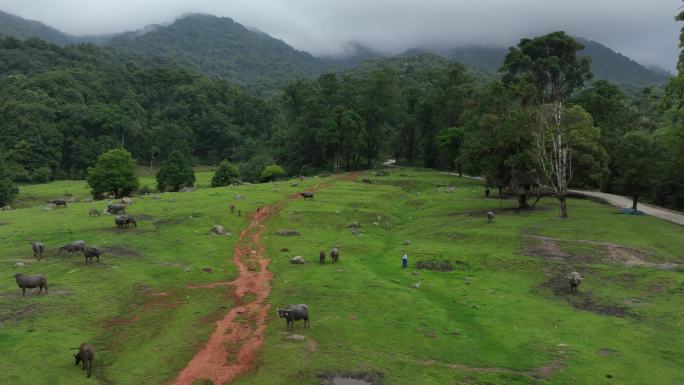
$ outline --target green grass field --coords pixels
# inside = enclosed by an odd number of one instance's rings
[[[129,211],[141,220],[137,229],[115,230],[112,216],[88,218],[88,207],[104,208],[104,202],[74,203],[65,209],[45,209],[45,200],[67,195],[83,200],[89,194],[84,182],[70,181],[22,187],[19,209],[0,214],[0,325],[0,384],[168,384],[184,366],[213,331],[213,323],[234,304],[228,288],[190,289],[188,285],[230,280],[238,274],[230,261],[237,236],[257,206],[285,203],[280,212],[268,221],[264,239],[273,274],[271,298],[272,312],[254,370],[234,384],[319,384],[319,375],[371,373],[385,384],[684,384],[683,296],[684,228],[654,218],[618,215],[615,208],[584,200],[569,200],[569,220],[557,219],[557,203],[544,198],[533,212],[515,212],[513,201],[485,197],[478,181],[423,170],[395,169],[387,176],[363,173],[377,183],[370,185],[334,178],[309,178],[294,189],[288,182],[209,189],[210,171],[199,172],[196,192],[159,194],[160,199],[136,198]],[[276,318],[275,306],[305,302],[311,310],[311,329],[296,322],[295,331],[306,339],[288,340],[284,320]],[[58,246],[79,239],[106,249],[101,263],[85,266],[82,255],[56,255]],[[22,296],[11,275],[18,272],[46,274],[51,294]],[[98,349],[91,380],[73,362],[71,349],[86,340]],[[290,193],[324,183],[313,201],[287,200]],[[338,244],[342,254],[338,265],[318,263],[318,250],[328,251]],[[585,277],[577,295],[568,293],[566,275],[576,269]],[[47,243],[46,259],[35,262],[29,242],[33,238]],[[417,262],[447,261],[451,271],[417,269]],[[212,224],[221,224],[233,234],[223,237],[208,234]],[[297,229],[301,236],[284,237],[274,234],[278,229]],[[294,254],[307,258],[305,266],[287,263]],[[484,213],[492,208],[498,216],[488,225]],[[401,270],[401,253],[409,255],[409,269]],[[229,214],[228,206],[234,202],[244,215]],[[348,225],[357,220],[362,234],[354,235]],[[456,191],[435,190],[446,182]],[[154,185],[152,177],[144,177],[140,184]]]

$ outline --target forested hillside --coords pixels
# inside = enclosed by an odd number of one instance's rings
[[[133,32],[120,35],[109,41],[106,47],[127,61],[139,57],[160,60],[170,60],[207,75],[225,79],[259,93],[269,93],[284,85],[290,80],[313,77],[333,68],[331,65],[302,51],[298,51],[285,43],[264,33],[249,29],[229,18],[195,14],[180,18],[168,26],[159,26],[148,31],[139,33]]]

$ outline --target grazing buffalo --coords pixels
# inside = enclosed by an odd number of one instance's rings
[[[364,177],[362,180],[363,184],[373,184],[373,181],[369,179]]]
[[[287,308],[283,309],[278,308],[277,311],[280,318],[285,318],[287,322],[287,331],[293,331],[294,321],[304,320],[304,324],[305,328],[309,328],[309,318],[308,309],[307,305],[303,304],[298,304],[296,305],[288,305]]]
[[[87,247],[84,249],[85,263],[87,264],[92,262],[93,257],[96,257],[98,263],[99,263],[100,251],[101,250],[96,247]]]
[[[300,194],[305,200],[308,199],[314,199],[314,193],[312,192],[300,192]]]
[[[131,225],[132,225],[137,228],[137,223],[133,217],[129,215],[119,215],[115,217],[115,224],[117,228],[127,228]]]
[[[34,254],[34,258],[35,256],[39,261],[42,257],[43,252],[44,250],[44,245],[42,242],[32,241],[31,243]]]
[[[82,362],[82,369],[87,371],[87,377],[90,378],[91,374],[92,365],[94,358],[95,353],[92,346],[84,343],[82,343],[78,349],[79,350],[77,354],[74,354],[75,360],[75,366]]]
[[[488,211],[486,215],[487,215],[488,223],[492,223],[495,215],[493,211]]]
[[[94,217],[98,216],[97,217],[101,216],[100,212],[95,208],[90,208],[89,211],[89,216]]]
[[[109,206],[106,211],[108,214],[112,214],[125,213],[125,208],[126,208],[125,204],[114,204],[110,206]]]
[[[81,240],[79,240],[63,246],[59,248],[58,253],[61,253],[62,251],[66,251],[70,253],[76,252],[78,251],[83,252],[85,248],[85,241]]]
[[[49,200],[48,203],[50,203],[56,206],[62,206],[67,207],[67,201],[64,199],[52,199],[54,200]]]
[[[26,288],[34,288],[39,287],[39,294],[41,293],[44,287],[47,296],[48,292],[47,279],[42,275],[31,276],[18,273],[14,275],[18,287],[22,289],[22,296],[25,297]]]
[[[323,251],[321,250],[319,254],[319,259],[321,264],[323,264],[325,263],[325,259],[326,255],[325,256],[325,251]]]
[[[339,259],[339,252],[338,248],[333,248],[330,253],[330,256],[333,263],[337,263]]]
[[[570,291],[576,293],[578,292],[578,288],[582,280],[581,274],[577,272],[574,272],[570,273],[569,278]]]

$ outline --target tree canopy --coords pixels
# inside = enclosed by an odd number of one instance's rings
[[[105,195],[113,194],[119,197],[127,195],[133,192],[138,188],[139,184],[136,174],[136,166],[135,161],[130,153],[124,149],[119,148],[107,151],[97,158],[97,162],[94,167],[89,168],[87,180],[94,198],[99,198]]]

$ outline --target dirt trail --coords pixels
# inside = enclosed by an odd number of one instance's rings
[[[238,278],[228,284],[233,287],[237,306],[231,309],[225,317],[217,322],[216,328],[206,345],[194,357],[176,378],[174,385],[190,385],[196,380],[211,380],[214,384],[221,385],[231,382],[239,375],[249,370],[254,360],[255,351],[261,346],[270,305],[265,303],[270,291],[270,281],[273,275],[267,268],[271,260],[264,257],[264,247],[260,239],[265,229],[264,222],[271,216],[277,213],[281,205],[261,208],[252,216],[248,227],[242,231],[235,247],[233,261],[237,265],[239,273]],[[243,299],[247,293],[254,295],[249,302],[243,303]],[[220,283],[211,286],[216,287],[226,285]],[[260,267],[254,272],[255,263]]]
[[[230,384],[236,377],[248,371],[254,362],[255,353],[262,344],[270,305],[266,303],[270,290],[271,273],[268,269],[270,260],[264,256],[265,248],[261,239],[266,228],[264,222],[279,211],[285,204],[281,203],[273,206],[260,207],[251,218],[248,227],[242,231],[235,247],[233,261],[238,268],[238,278],[231,282],[219,282],[207,285],[191,285],[190,288],[214,288],[224,286],[234,286],[234,296],[236,300],[236,307],[232,308],[225,317],[217,322],[216,328],[206,345],[198,352],[176,378],[174,385],[190,385],[197,380],[210,380],[216,385]],[[338,176],[339,180],[355,180],[360,173],[356,172]],[[316,191],[330,186],[330,183],[321,183],[307,191]],[[299,193],[292,193],[287,200],[302,199]],[[248,293],[253,295],[246,304],[243,299]]]

